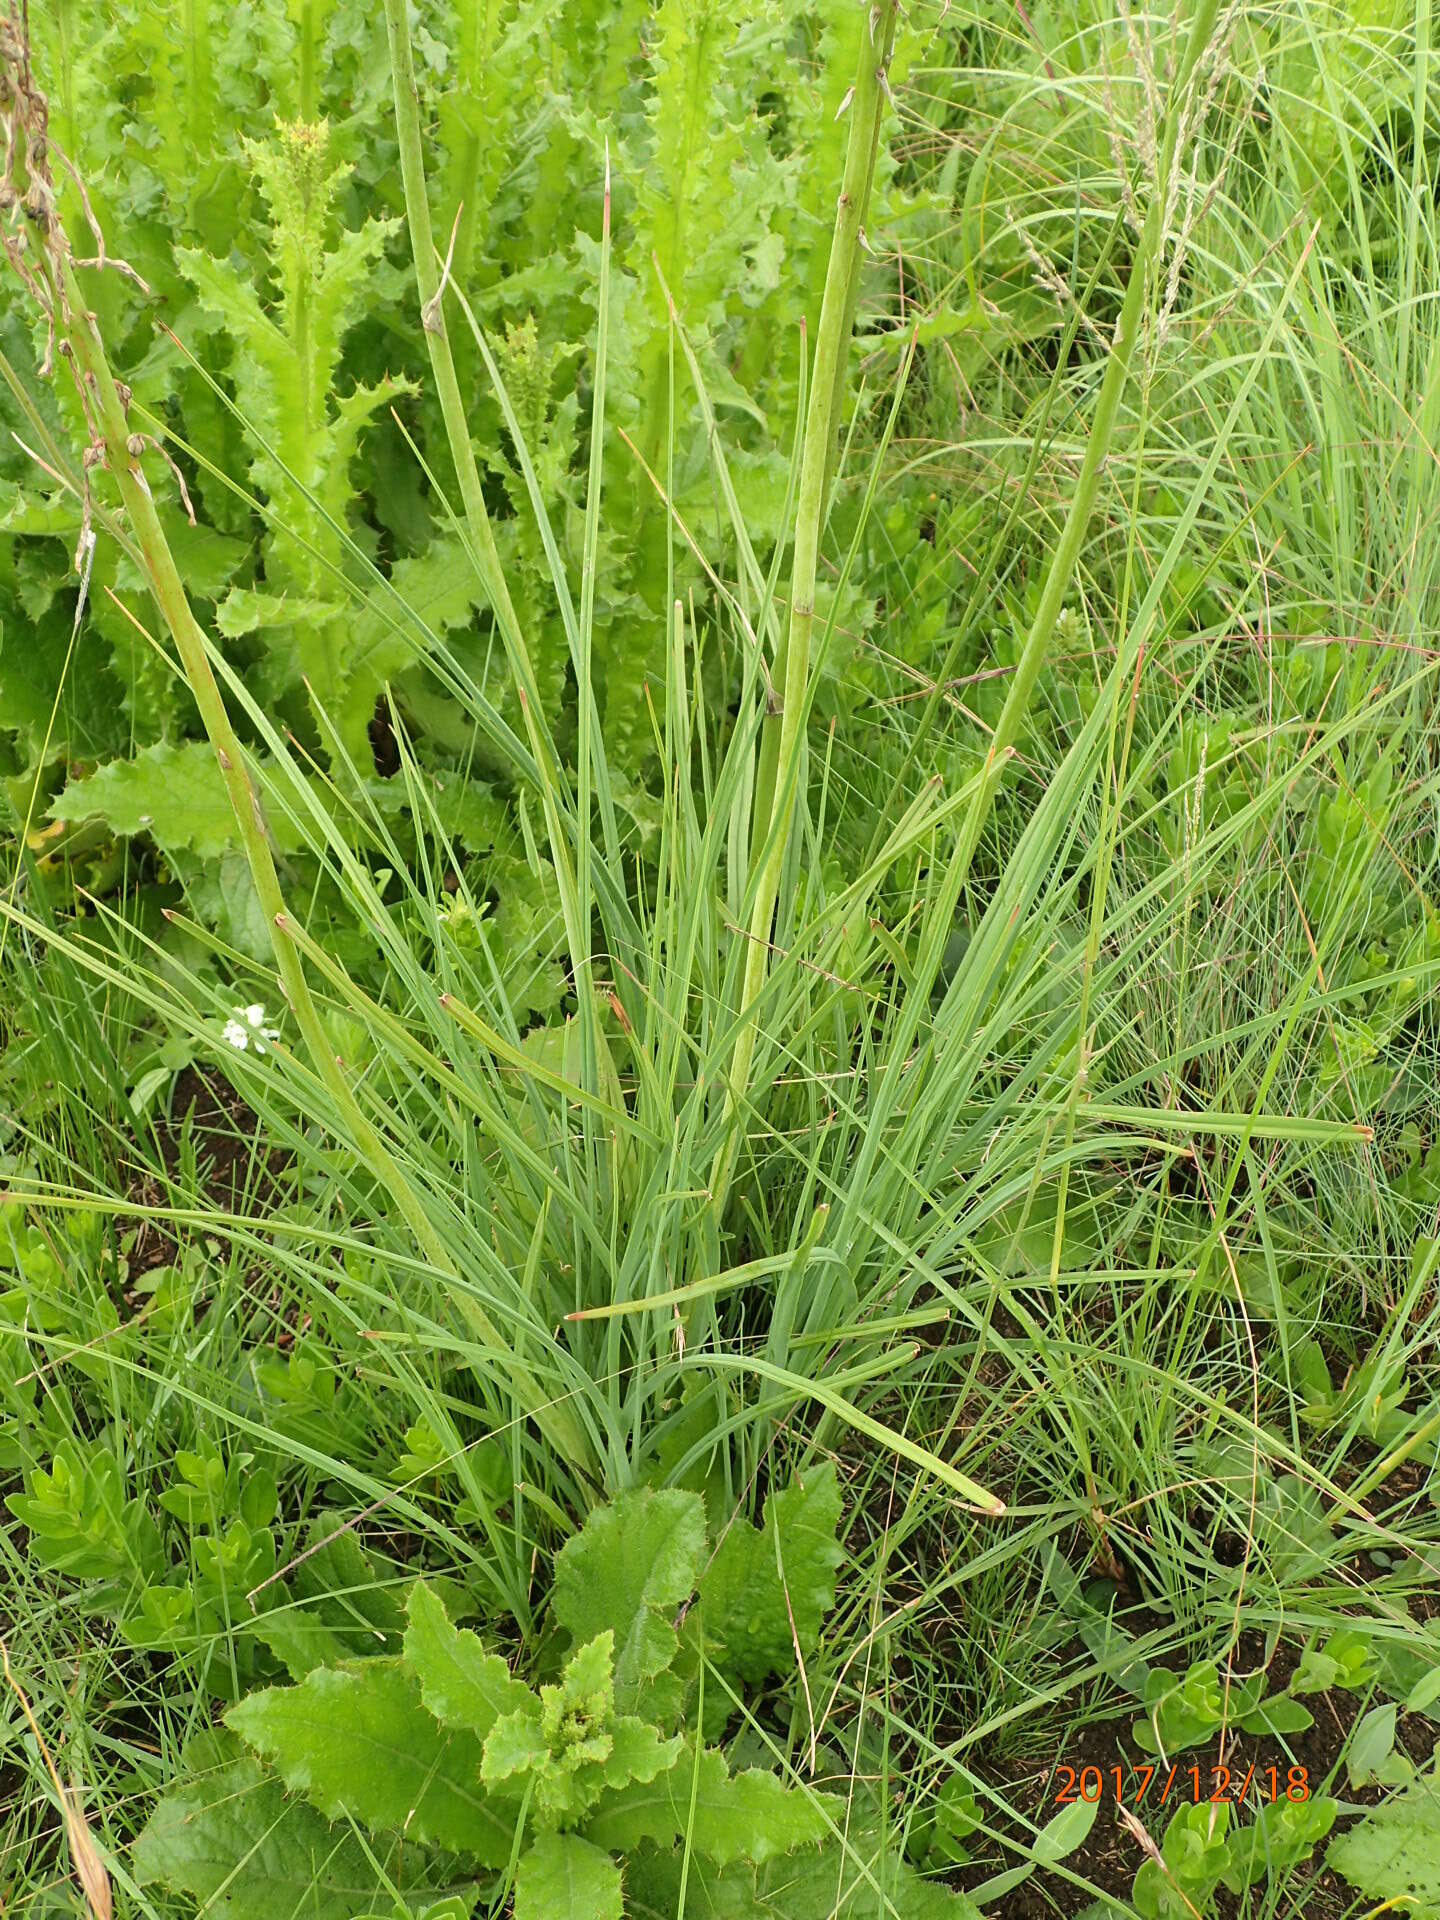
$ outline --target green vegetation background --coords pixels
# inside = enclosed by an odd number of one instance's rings
[[[268,910],[78,385],[17,272],[0,311],[0,1473],[0,1623],[13,1677],[0,1704],[0,1901],[9,1912],[120,1912],[601,1914],[1348,1913],[1396,1896],[1440,1914],[1437,1640],[1437,624],[1440,509],[1440,130],[1428,5],[1250,0],[1221,7],[1188,74],[1184,16],[1102,4],[913,6],[879,85],[880,137],[833,434],[797,757],[774,762],[803,489],[803,432],[840,183],[882,10],[839,0],[454,0],[407,16],[454,364],[500,576],[478,551],[421,324],[384,21],[354,0],[42,5],[28,15],[61,213],[115,375],[157,513],[263,796],[273,856],[335,1081],[285,1005]],[[1112,1761],[1226,1751],[1315,1766],[1312,1800],[1268,1809],[1055,1812],[1050,1768],[1097,1738]],[[1142,315],[1117,403],[1103,389],[1129,287]],[[350,1765],[362,1725],[391,1761]]]

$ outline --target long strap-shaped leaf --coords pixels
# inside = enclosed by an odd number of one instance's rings
[[[539,789],[558,883],[583,1022],[588,1018],[590,943],[588,923],[583,925],[564,814],[569,808],[568,784],[544,713],[533,665],[498,552],[470,436],[445,319],[443,281],[437,263],[425,177],[423,142],[406,0],[385,0],[402,179],[425,337],[464,512],[464,522],[474,560],[491,603],[517,689],[528,741],[539,768]]]
[[[885,100],[890,96],[886,74],[895,36],[898,0],[879,0],[872,6],[849,102],[850,130],[815,347],[796,510],[789,622],[777,651],[772,680],[777,707],[767,714],[762,734],[752,833],[752,858],[760,864],[748,926],[749,938],[740,1009],[748,1015],[738,1032],[727,1078],[726,1113],[736,1128],[712,1183],[717,1211],[723,1203],[738,1151],[739,1129],[757,1035],[757,999],[764,984],[771,929],[786,852],[803,750],[819,549],[825,518],[867,215]]]
[[[824,524],[831,451],[841,397],[865,202],[871,182],[895,18],[894,0],[872,11],[870,43],[863,46],[851,110],[855,113],[824,296],[797,514],[789,635],[774,678],[784,686],[782,712],[768,720],[761,755],[755,847],[763,863],[755,893],[742,1007],[751,1011],[736,1040],[728,1077],[727,1107],[735,1127],[714,1191],[722,1202],[738,1149],[738,1120],[745,1099],[757,1032],[755,1004],[765,977],[770,935],[803,747],[800,724],[807,681],[819,537]],[[1214,28],[1220,0],[1197,0],[1176,80],[1144,228],[1135,253],[1090,432],[1065,521],[1009,691],[987,749],[985,772],[1001,773],[1018,737],[1088,530],[1135,347],[1151,272],[1163,246],[1168,193],[1187,96]],[[1000,780],[987,778],[978,788],[947,876],[947,891],[959,896]]]

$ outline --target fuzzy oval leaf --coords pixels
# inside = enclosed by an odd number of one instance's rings
[[[574,1834],[543,1833],[518,1863],[513,1920],[623,1920],[621,1869],[601,1850]]]
[[[698,1494],[644,1489],[627,1493],[591,1514],[582,1530],[566,1543],[557,1558],[553,1606],[556,1617],[580,1645],[607,1629],[615,1633],[615,1695],[622,1708],[634,1704],[639,1688],[668,1669],[678,1647],[672,1616],[694,1591],[706,1546],[704,1510]]]
[[[1314,1723],[1314,1715],[1298,1701],[1283,1695],[1276,1695],[1262,1702],[1239,1719],[1238,1724],[1249,1735],[1288,1735],[1308,1730]]]
[[[1083,1844],[1093,1827],[1100,1802],[1077,1799],[1062,1807],[1039,1832],[1032,1844],[1032,1851],[1043,1864],[1053,1865],[1066,1858]]]
[[[749,1684],[757,1684],[772,1673],[789,1674],[794,1668],[797,1642],[801,1658],[808,1658],[818,1643],[822,1620],[834,1606],[836,1574],[843,1555],[836,1536],[841,1514],[841,1496],[834,1467],[827,1462],[768,1499],[760,1529],[739,1518],[728,1529],[700,1583],[706,1640],[717,1642],[716,1657],[722,1668]]]
[[[1395,1703],[1382,1703],[1365,1714],[1354,1727],[1346,1754],[1347,1773],[1352,1788],[1367,1784],[1394,1747],[1397,1716]],[[1440,1820],[1436,1830],[1440,1833]]]

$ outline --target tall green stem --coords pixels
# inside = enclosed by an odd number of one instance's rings
[[[271,851],[260,798],[210,664],[205,639],[191,608],[140,463],[144,443],[129,434],[124,408],[99,335],[67,259],[57,261],[62,298],[55,311],[68,317],[66,335],[82,380],[94,398],[107,464],[116,478],[150,588],[172,636],[221,771],[269,933],[283,989],[312,1062],[333,1101],[358,1154],[387,1191],[427,1259],[445,1278],[458,1279],[457,1270],[421,1199],[358,1102],[332,1046],[311,995]],[[591,1455],[583,1430],[566,1407],[550,1403],[530,1374],[512,1364],[510,1374],[518,1396],[541,1430],[582,1467]],[[474,1300],[464,1295],[460,1305],[475,1336],[497,1355],[509,1354],[513,1344]]]
[[[290,933],[284,898],[272,855],[260,797],[210,665],[205,638],[194,616],[142,468],[143,438],[130,434],[124,408],[95,323],[65,256],[52,254],[59,288],[54,310],[85,388],[90,394],[108,468],[115,477],[149,585],[172,636],[222,774],[270,937],[283,989],[311,1059],[365,1159],[389,1191],[426,1256],[447,1271],[453,1271],[443,1245],[414,1190],[358,1104],[332,1049],[308,986],[299,953]]]
[[[797,514],[790,628],[774,677],[784,684],[782,712],[768,718],[762,746],[757,802],[769,807],[757,817],[756,844],[766,848],[752,916],[742,1006],[747,1012],[735,1046],[727,1088],[727,1109],[733,1113],[745,1099],[757,1033],[755,1002],[765,978],[770,931],[798,777],[800,721],[807,682],[818,540],[823,521],[834,422],[843,389],[843,352],[853,307],[864,199],[873,175],[883,70],[894,25],[893,5],[862,52],[846,171],[826,283]],[[1145,223],[1138,243],[1075,488],[1035,614],[994,732],[949,874],[949,886],[962,885],[1048,652],[1091,519],[1138,337],[1150,273],[1161,252],[1170,182],[1187,95],[1217,19],[1219,0],[1197,0],[1172,96]],[[738,1148],[738,1126],[713,1189],[722,1202]]]
[[[385,0],[404,199],[430,362],[459,487],[468,535],[516,682],[528,741],[540,772],[540,790],[553,862],[556,868],[576,984],[583,1001],[589,978],[590,942],[588,926],[581,925],[568,840],[559,808],[566,784],[543,715],[538,684],[500,560],[478,472],[445,319],[443,293],[426,189],[422,129],[405,0]]]
[[[778,702],[763,722],[752,834],[752,857],[760,863],[750,922],[741,1001],[744,1017],[731,1058],[726,1095],[726,1112],[737,1125],[712,1186],[716,1208],[723,1204],[738,1149],[738,1111],[744,1102],[757,1034],[757,1000],[765,981],[771,931],[798,785],[811,652],[818,557],[834,463],[849,346],[863,252],[863,230],[871,192],[897,14],[897,0],[880,0],[871,10],[848,109],[852,118],[814,353],[796,509],[789,621],[777,649],[772,681]]]

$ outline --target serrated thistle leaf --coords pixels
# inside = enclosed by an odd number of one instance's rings
[[[112,760],[87,777],[70,781],[49,809],[50,817],[71,823],[99,817],[118,835],[148,834],[165,852],[192,851],[203,859],[217,859],[239,841],[225,782],[212,748],[205,742],[188,742],[178,746],[163,742],[142,750],[131,760]],[[278,807],[266,813],[272,836],[283,849],[294,851],[299,839]]]
[[[351,1818],[378,1833],[394,1831],[473,1855],[488,1867],[502,1866],[510,1856],[517,1815],[514,1808],[490,1798],[481,1783],[481,1744],[465,1730],[442,1730],[423,1705],[418,1684],[395,1658],[375,1658],[339,1668],[319,1669],[298,1686],[267,1689],[247,1696],[227,1713],[226,1723],[269,1760],[285,1782],[330,1819]]]
[[[487,1785],[500,1785],[528,1773],[537,1774],[549,1765],[551,1756],[541,1725],[538,1701],[500,1716],[485,1740],[481,1775]]]
[[[648,1784],[675,1765],[685,1744],[681,1735],[662,1737],[653,1725],[634,1716],[624,1716],[614,1722],[611,1731],[612,1751],[603,1765],[603,1776],[606,1787],[620,1789],[632,1783]]]
[[[615,1693],[622,1706],[635,1705],[642,1684],[663,1673],[673,1660],[678,1643],[672,1616],[694,1591],[706,1545],[704,1510],[698,1494],[644,1489],[628,1493],[591,1513],[584,1527],[565,1544],[557,1558],[553,1602],[555,1616],[580,1644],[608,1628],[615,1636]]]
[[[538,1698],[524,1689],[524,1704],[498,1719],[485,1740],[482,1773],[487,1784],[525,1781],[537,1821],[544,1826],[572,1826],[611,1789],[632,1780],[648,1780],[673,1763],[681,1748],[677,1739],[663,1740],[651,1725],[632,1717],[617,1718],[614,1712],[613,1635],[607,1630],[572,1654],[557,1685],[543,1685]]]
[[[773,1674],[793,1670],[797,1642],[802,1659],[814,1652],[824,1618],[834,1606],[836,1574],[844,1553],[836,1537],[841,1514],[841,1497],[835,1470],[828,1462],[768,1499],[760,1529],[739,1518],[729,1527],[700,1583],[704,1635],[720,1667],[751,1685]]]
[[[620,1869],[609,1856],[574,1834],[547,1833],[540,1835],[521,1859],[516,1876],[514,1920],[623,1920],[622,1881]]]
[[[756,1768],[731,1776],[722,1753],[709,1747],[700,1752],[697,1781],[693,1744],[686,1739],[673,1765],[650,1782],[635,1782],[609,1797],[586,1823],[587,1838],[611,1851],[629,1854],[645,1840],[666,1848],[688,1831],[693,1849],[720,1866],[743,1860],[755,1865],[822,1839],[832,1822],[843,1820],[843,1802],[802,1789],[788,1789],[777,1775]]]
[[[190,1894],[213,1920],[272,1920],[279,1914],[304,1913],[308,1920],[347,1920],[378,1902],[385,1883],[356,1836],[342,1827],[333,1827],[303,1799],[287,1797],[278,1779],[266,1773],[234,1736],[205,1733],[186,1744],[176,1784],[163,1795],[134,1845],[131,1864],[135,1879],[142,1887],[161,1883],[176,1892]]]
[[[443,1724],[465,1728],[483,1742],[498,1720],[507,1715],[536,1709],[533,1693],[513,1678],[501,1656],[487,1652],[475,1633],[453,1626],[438,1595],[422,1582],[417,1582],[408,1603],[409,1623],[404,1638],[404,1660],[418,1683],[425,1707]]]

